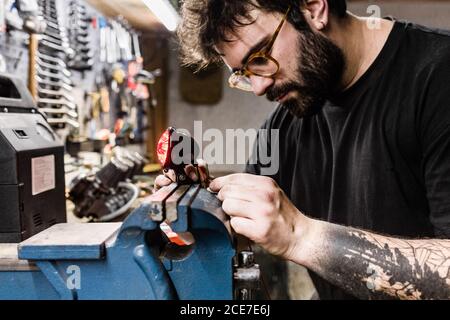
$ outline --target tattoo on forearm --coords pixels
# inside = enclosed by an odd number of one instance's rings
[[[329,231],[327,237],[328,249],[335,251],[326,253],[322,260],[321,274],[330,281],[358,297],[368,299],[387,299],[391,298],[410,299],[450,299],[450,240],[403,240],[390,238],[348,228],[337,227]]]

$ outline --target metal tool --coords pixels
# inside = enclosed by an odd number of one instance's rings
[[[65,68],[61,67],[60,65],[56,65],[44,62],[37,56],[35,60],[38,65],[42,68],[44,68],[56,71],[56,72],[60,72],[69,79],[72,75],[72,73]]]
[[[87,13],[87,11],[85,7],[80,5],[72,5],[70,8],[69,16],[76,15],[74,14],[79,14],[85,16]]]
[[[91,48],[87,46],[83,45],[74,46],[74,50],[77,52],[79,52],[84,56],[89,58],[93,58],[94,54],[91,52]]]
[[[65,28],[59,26],[54,24],[55,23],[48,22],[46,31],[47,29],[48,31],[61,36],[62,37],[67,37],[67,33]]]
[[[86,37],[79,35],[74,39],[79,43],[85,45],[90,43],[91,42],[91,38],[87,36],[88,37]]]
[[[52,88],[56,88],[63,89],[69,92],[73,91],[73,87],[61,81],[53,81],[48,79],[44,79],[38,76],[36,76],[36,80],[38,83],[39,84],[52,87]]]
[[[256,292],[260,289],[260,281],[261,277],[260,268],[258,264],[256,264],[254,254],[252,251],[243,251],[238,254],[235,260],[235,265],[234,263],[235,270],[234,274],[235,284],[235,296],[240,300],[254,300]]]
[[[66,34],[67,29],[66,28],[62,26],[57,22],[48,21],[46,26],[54,30],[63,35],[67,35]]]
[[[54,125],[69,125],[73,127],[74,128],[79,128],[80,126],[78,122],[72,119],[65,116],[61,118],[48,118],[47,121],[49,124]]]
[[[66,35],[62,35],[61,33],[55,32],[54,32],[50,29],[45,29],[47,30],[43,33],[46,35],[53,38],[63,40],[61,41],[68,42],[68,39]]]
[[[51,50],[59,51],[71,56],[75,55],[75,51],[71,48],[69,47],[65,47],[61,45],[58,45],[45,39],[39,42],[40,45],[48,48]]]
[[[72,103],[76,102],[75,101],[74,97],[67,93],[66,91],[62,90],[51,90],[43,88],[38,86],[38,92],[40,96],[51,97],[58,97],[55,99],[63,98],[68,101]]]
[[[43,37],[41,37],[41,39],[43,38],[49,41],[62,46],[69,46],[69,38],[59,37],[53,34],[49,33],[45,32],[47,33],[44,33]]]
[[[134,55],[136,60],[137,59],[142,58],[142,56],[140,48],[139,39],[137,33],[133,33],[132,37],[133,47]]]
[[[61,58],[48,55],[44,53],[40,52],[38,52],[37,55],[37,57],[43,60],[47,60],[49,62],[57,64],[63,68],[67,68],[67,66],[66,64]]]
[[[54,99],[38,98],[37,102],[39,106],[46,106],[44,107],[53,106],[64,106],[72,110],[76,110],[77,108],[76,104],[75,104],[64,99]]]
[[[69,67],[72,69],[77,70],[79,71],[92,69],[92,68],[94,64],[94,59],[82,60],[85,58],[81,57],[77,57],[76,59],[69,61]]]
[[[40,111],[45,113],[47,115],[66,115],[70,117],[75,119],[79,117],[78,116],[77,112],[70,110],[66,107],[61,107],[63,108],[39,108]]]
[[[47,77],[51,79],[55,79],[59,80],[64,83],[68,85],[73,85],[73,81],[71,79],[60,72],[56,73],[50,72],[41,68],[38,63],[36,66],[37,73],[38,72],[39,77]]]
[[[69,46],[68,42],[66,42],[60,39],[48,36],[44,34],[40,36],[40,39],[41,41],[44,40],[51,42],[56,45],[67,48],[69,48]]]

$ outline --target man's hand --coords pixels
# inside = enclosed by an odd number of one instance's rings
[[[273,179],[265,177],[246,174],[235,174],[229,176],[218,178],[211,182],[210,189],[218,194],[218,198],[223,202],[222,206],[225,213],[231,216],[231,226],[237,233],[247,237],[265,249],[272,254],[291,260],[297,255],[300,247],[300,241],[306,231],[307,223],[309,219],[302,214],[291,202]]]
[[[201,159],[197,159],[197,168],[192,165],[187,165],[184,170],[186,174],[191,180],[195,182],[208,183],[212,179],[209,173],[208,166],[206,162]],[[160,175],[155,179],[154,188],[158,190],[163,187],[167,186],[175,182],[176,178],[174,170],[169,170],[162,175]]]
[[[289,200],[276,183],[270,178],[245,174],[236,174],[215,179],[209,186],[212,191],[217,192],[225,212],[231,216],[231,226],[238,233],[252,240],[263,247],[270,253],[292,261],[308,268],[335,285],[360,298],[441,299],[450,299],[450,240],[427,239],[423,240],[406,240],[378,235],[365,231],[311,219],[303,215]],[[160,176],[159,181],[164,182],[165,178],[172,182],[168,177]]]

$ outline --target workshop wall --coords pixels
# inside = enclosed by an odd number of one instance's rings
[[[172,49],[170,59],[169,92],[168,123],[179,128],[186,128],[193,134],[193,122],[197,120],[203,120],[203,130],[215,127],[224,133],[226,129],[243,128],[241,129],[259,128],[270,112],[276,108],[276,104],[268,102],[265,98],[256,97],[252,94],[230,89],[227,84],[228,71],[224,71],[224,95],[220,103],[212,106],[192,105],[182,100],[179,91],[179,78],[180,72],[176,49]],[[378,1],[364,1],[349,2],[349,10],[357,14],[365,16],[369,15],[368,7],[373,4],[380,6],[382,16],[390,15],[398,19],[404,19],[429,26],[450,29],[450,2],[436,1],[394,1],[390,0]],[[244,165],[213,165],[210,170],[224,172],[239,172],[244,169]]]
[[[381,9],[381,16],[392,16],[397,19],[402,19],[432,27],[439,28],[450,29],[450,2],[446,1],[430,1],[426,0],[420,1],[371,0],[369,1],[359,1],[349,2],[349,10],[354,13],[363,16],[370,15],[367,8],[371,5],[378,5]]]
[[[225,134],[225,129],[236,129],[241,128],[245,130],[252,128],[259,128],[270,112],[276,108],[276,104],[270,102],[263,98],[259,98],[250,93],[241,92],[228,87],[228,81],[229,73],[227,69],[224,73],[224,78],[223,82],[224,88],[222,101],[215,105],[192,105],[184,101],[180,95],[179,86],[180,68],[176,49],[171,51],[170,65],[169,104],[169,110],[168,121],[170,125],[189,130],[193,135],[194,125],[194,121],[203,121],[203,131],[212,128],[218,129]],[[240,172],[244,170],[245,165],[210,165],[211,171],[230,172]]]

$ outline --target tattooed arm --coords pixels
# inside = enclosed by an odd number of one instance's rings
[[[360,298],[371,299],[450,299],[450,240],[405,240],[382,236],[359,230],[318,221],[310,220],[310,236],[303,239],[304,245],[297,246],[292,260],[305,266],[314,271],[333,284]],[[302,247],[307,249],[302,251]]]
[[[218,197],[222,202],[222,208],[231,217],[230,224],[236,232],[254,241],[272,254],[291,260],[308,268],[329,281],[358,297],[366,299],[398,298],[405,299],[450,299],[450,240],[404,240],[381,236],[360,230],[353,229],[311,219],[301,213],[272,179],[266,177],[243,174],[238,174],[216,179],[210,184],[210,189],[218,193]]]

